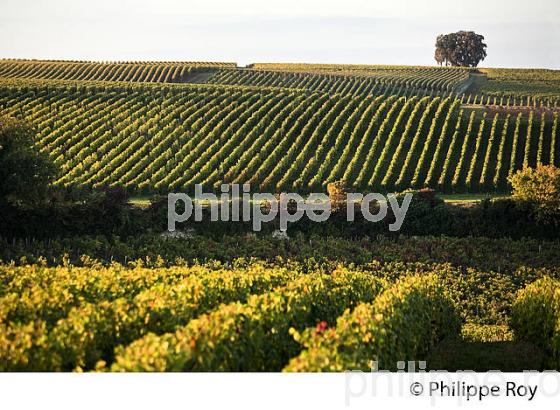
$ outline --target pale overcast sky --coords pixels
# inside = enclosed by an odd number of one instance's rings
[[[560,0],[254,0],[35,0],[0,0],[0,58],[74,59],[97,60],[170,60],[233,61],[243,65],[253,62],[303,62],[432,65],[435,39],[438,34],[461,30],[473,30],[485,36],[488,47],[488,57],[481,65],[491,67],[539,67],[560,69]]]

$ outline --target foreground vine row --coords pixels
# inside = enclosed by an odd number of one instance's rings
[[[42,265],[0,265],[0,371],[88,371],[92,370],[135,371],[280,371],[338,371],[370,368],[372,359],[379,361],[384,368],[394,368],[397,361],[424,359],[441,340],[458,335],[461,322],[476,324],[507,324],[513,308],[514,327],[522,337],[533,337],[531,323],[539,306],[547,306],[551,313],[537,322],[558,321],[556,302],[558,285],[542,287],[544,277],[559,278],[558,269],[525,266],[499,271],[481,271],[471,267],[428,263],[380,262],[373,260],[351,270],[340,266],[306,272],[298,262],[276,260],[273,264],[238,260],[228,267],[212,261],[203,265],[145,268],[139,260],[126,267],[116,264],[104,267],[91,260],[86,268],[67,265],[49,268]],[[525,291],[516,302],[517,292],[531,282],[537,291]],[[489,285],[496,291],[488,294]]]

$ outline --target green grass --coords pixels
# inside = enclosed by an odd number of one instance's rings
[[[559,96],[560,75],[560,71],[556,70],[532,69],[479,69],[486,75],[484,79],[481,75],[476,84],[478,87],[476,91],[489,92],[517,93],[530,94],[543,96],[547,95],[554,96]]]
[[[508,198],[510,195],[502,194],[441,194],[437,196],[443,199],[447,203],[471,203],[480,201],[486,199],[499,199]]]
[[[493,199],[497,199],[508,198],[509,196],[505,194],[440,194],[437,196],[443,199],[446,203],[453,204],[472,204],[488,198]],[[134,196],[129,199],[129,203],[134,206],[142,209],[146,208],[150,205],[151,201],[151,196]]]
[[[136,207],[144,209],[150,206],[151,204],[151,197],[149,196],[136,196],[129,198],[128,203],[135,207]]]

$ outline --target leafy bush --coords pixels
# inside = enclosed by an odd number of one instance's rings
[[[549,223],[556,225],[560,224],[560,169],[550,165],[549,166],[539,165],[536,169],[530,168],[526,168],[518,172],[508,179],[513,187],[513,197],[523,206],[532,211],[538,221]]]
[[[347,195],[349,191],[349,187],[347,181],[336,181],[327,184],[327,190],[329,197],[331,205],[331,209],[335,211],[346,210]]]
[[[560,370],[560,281],[549,278],[543,278],[531,284],[524,289],[520,291],[517,299],[513,305],[511,325],[515,332],[516,336],[534,343],[545,349],[548,357],[548,367],[555,369]]]
[[[47,331],[45,322],[41,320],[24,324],[20,323],[8,324],[0,323],[0,371],[38,371],[49,368],[49,356],[44,354],[44,349],[47,345]]]
[[[402,227],[398,233],[408,235],[434,235],[443,234],[446,232],[456,232],[460,222],[446,205],[443,200],[437,197],[435,191],[429,188],[425,188],[417,191],[411,191],[413,196],[407,212]],[[400,204],[406,192],[397,196]],[[392,223],[395,216],[390,216],[386,219]]]

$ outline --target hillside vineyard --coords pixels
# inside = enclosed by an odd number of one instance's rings
[[[24,78],[70,80],[95,81],[157,82],[184,82],[187,77],[200,70],[209,70],[228,67],[235,68],[235,63],[208,63],[186,62],[146,62],[100,63],[73,61],[40,61],[2,60],[0,64],[0,77],[9,78]]]
[[[196,183],[212,189],[223,183],[251,183],[253,188],[271,192],[294,191],[302,193],[324,191],[328,182],[346,180],[355,190],[400,191],[412,188],[431,187],[441,192],[502,192],[508,189],[507,176],[524,167],[551,164],[560,165],[560,149],[557,98],[554,94],[531,100],[517,94],[461,95],[462,83],[471,81],[469,71],[454,69],[420,68],[368,69],[359,65],[337,70],[331,66],[303,67],[235,69],[224,63],[126,63],[28,62],[5,60],[0,63],[0,113],[33,122],[38,134],[36,148],[49,154],[62,171],[56,183],[63,186],[100,186],[122,184],[133,192],[192,191]]]

